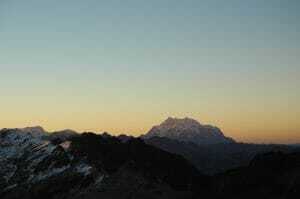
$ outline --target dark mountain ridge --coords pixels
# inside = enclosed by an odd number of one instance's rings
[[[153,137],[145,140],[146,143],[172,153],[181,155],[192,163],[203,173],[211,175],[218,173],[224,172],[227,170],[232,169],[243,166],[247,166],[254,157],[259,154],[264,153],[276,151],[289,152],[297,151],[297,148],[286,145],[272,144],[258,144],[236,143],[238,142],[231,143],[227,143],[207,145],[200,145],[189,142],[184,142],[163,137]]]
[[[91,133],[84,133],[80,135],[68,136],[62,140],[50,139],[48,134],[36,134],[35,131],[24,131],[21,129],[5,129],[0,132],[0,173],[2,177],[0,179],[0,197],[5,199],[8,198],[79,198],[154,198],[189,198],[196,194],[205,195],[210,189],[210,178],[202,174],[191,164],[182,157],[162,150],[146,144],[141,139],[133,138],[124,143],[114,136],[106,135],[98,135]],[[130,186],[126,183],[131,182]]]
[[[216,198],[222,199],[225,197],[235,199],[241,198],[250,199],[254,198],[263,199],[269,198],[282,199],[295,199],[300,197],[300,152],[291,153],[271,152],[269,153],[257,155],[251,162],[249,166],[243,167],[228,171],[214,177]]]

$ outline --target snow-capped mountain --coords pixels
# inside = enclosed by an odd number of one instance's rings
[[[192,142],[196,144],[203,145],[213,144],[226,143],[231,143],[235,141],[230,138],[224,136],[223,132],[219,128],[209,125],[202,125],[197,121],[193,119],[189,118],[185,118],[181,119],[168,117],[169,118],[157,126],[155,126],[145,135],[141,137],[146,138],[144,139],[155,137],[164,137],[181,141],[188,142]]]
[[[80,190],[81,182],[92,177],[95,183],[98,179],[102,179],[105,174],[93,169],[83,158],[81,159],[75,158],[73,154],[69,151],[70,142],[68,141],[58,144],[53,144],[48,138],[50,134],[49,134],[40,127],[29,127],[31,128],[15,129],[2,129],[0,132],[0,196],[7,194],[12,198],[16,197],[17,199],[23,193],[32,188],[41,186],[40,189],[43,189],[52,183],[57,182],[59,186],[66,188],[64,193],[65,194],[70,194],[71,192]],[[72,188],[66,186],[62,184],[61,177],[73,176]]]
[[[18,130],[20,132],[21,132],[32,135],[32,136],[36,138],[38,137],[42,137],[47,135],[47,132],[40,126],[36,126],[34,127],[27,127],[19,129],[15,129]]]

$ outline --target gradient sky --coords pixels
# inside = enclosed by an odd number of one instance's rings
[[[149,128],[170,116],[195,118],[201,122],[219,126],[226,134],[240,141],[290,143],[300,142],[300,11],[300,0],[294,0],[217,0],[118,0],[83,0],[0,0],[0,128],[40,125],[49,131],[70,128],[80,131],[108,131],[115,134],[126,133],[137,135],[146,132]]]

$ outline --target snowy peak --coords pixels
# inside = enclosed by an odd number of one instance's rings
[[[202,125],[197,121],[193,119],[187,117],[182,119],[169,117],[169,118],[162,123],[157,127],[164,128],[181,128],[183,129],[196,128]]]
[[[61,176],[76,176],[76,179],[81,179],[75,183],[87,182],[86,179],[90,179],[94,175],[95,179],[102,177],[102,173],[98,172],[98,170],[92,170],[92,166],[88,164],[85,158],[74,158],[74,156],[70,150],[72,142],[70,141],[65,141],[61,143],[56,143],[49,140],[49,134],[41,127],[26,127],[28,128],[4,129],[0,130],[0,195],[6,192],[14,192],[13,189],[17,187],[23,187],[30,188],[31,186],[35,186],[55,180],[60,183]],[[69,135],[74,132],[66,131],[62,133],[66,138],[65,134]],[[94,183],[94,179],[88,182]],[[12,197],[16,199],[21,197]]]
[[[27,136],[34,138],[41,138],[48,135],[48,134],[42,127],[38,126],[34,127],[30,127],[20,128],[16,128],[12,129],[6,128],[0,130],[0,134],[5,134],[9,133],[18,134],[19,137],[29,137]]]
[[[37,126],[33,127],[29,127],[18,129],[25,133],[29,133],[30,134],[34,137],[41,137],[47,135],[47,132],[40,126]]]
[[[222,131],[217,127],[209,125],[203,125],[196,120],[189,118],[182,118],[184,119],[176,118],[172,118],[170,117],[158,126],[154,126],[143,138],[160,137],[165,137],[176,140],[188,142],[192,142],[198,144],[216,144],[220,143],[235,142],[230,138],[225,137]]]
[[[11,128],[13,129],[7,128],[3,128],[5,129],[0,130],[0,133],[7,134],[7,133],[11,133],[17,135],[19,136],[17,137],[28,137],[37,139],[50,140],[59,139],[63,141],[64,141],[72,137],[78,136],[80,134],[79,133],[70,129],[60,130],[62,131],[49,132],[45,130],[44,129],[43,127],[39,126],[33,126],[35,127],[16,128]]]

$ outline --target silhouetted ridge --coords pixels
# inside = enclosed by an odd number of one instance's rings
[[[300,194],[300,153],[290,153],[288,154],[280,152],[270,152],[272,153],[260,154],[255,157],[249,166],[229,171],[216,177],[216,192],[219,198],[226,198],[224,197],[235,199],[241,198],[250,199],[254,198],[263,199],[270,199],[274,198],[287,199],[294,199],[299,198]]]
[[[145,144],[143,140],[136,138],[131,139],[126,142],[121,142],[117,137],[110,137],[92,134],[93,133],[84,133],[79,137],[73,138],[72,141],[71,150],[76,154],[87,158],[90,163],[103,168],[110,173],[116,172],[125,165],[129,164],[137,170],[143,173],[149,179],[159,181],[163,181],[175,188],[181,190],[188,190],[195,182],[199,183],[201,178],[201,180],[206,181],[206,177],[198,172],[198,170],[181,157],[161,150],[152,146]],[[203,183],[203,185],[208,183]]]

